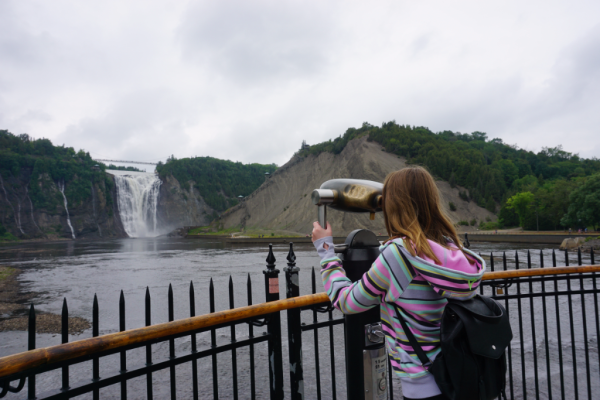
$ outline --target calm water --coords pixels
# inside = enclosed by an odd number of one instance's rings
[[[152,300],[152,323],[167,322],[167,293],[169,282],[173,286],[175,305],[175,320],[189,316],[189,285],[192,280],[195,288],[197,315],[208,312],[208,295],[209,279],[213,279],[216,296],[216,310],[229,309],[228,296],[229,280],[233,282],[236,307],[247,304],[246,282],[249,274],[253,284],[253,303],[264,302],[264,271],[268,246],[233,246],[216,241],[167,238],[145,239],[124,239],[93,241],[72,241],[18,245],[5,245],[0,247],[0,264],[13,266],[22,270],[20,278],[24,290],[38,293],[33,300],[37,311],[60,313],[63,299],[67,298],[70,315],[91,320],[93,295],[97,294],[100,307],[100,334],[115,332],[118,327],[118,300],[121,289],[125,294],[127,329],[144,326],[144,298],[146,287],[150,289]],[[336,362],[332,367],[329,362],[328,330],[320,332],[322,339],[320,344],[323,398],[331,398],[330,368],[336,368],[338,398],[345,398],[345,393],[342,327],[335,328],[336,344]],[[547,266],[551,265],[551,250],[546,246],[523,247],[512,244],[473,243],[471,249],[486,256],[492,252],[499,254],[507,249],[508,268],[513,269],[516,249],[521,262],[525,262],[527,249],[533,249],[533,265],[538,265],[541,251]],[[301,294],[310,294],[311,267],[319,266],[319,260],[311,244],[295,245],[297,264],[300,268]],[[313,337],[312,333],[305,333],[304,338],[305,386],[306,398],[316,398]],[[26,332],[2,332],[0,336],[0,357],[26,350]],[[257,380],[257,397],[267,397],[266,345],[260,344],[256,348]],[[219,356],[221,398],[231,397],[231,354],[226,353]],[[238,350],[239,398],[248,398],[249,384],[248,353],[244,350]],[[190,398],[191,388],[190,367],[183,365],[177,368],[179,398]],[[207,359],[199,361],[201,392],[212,393],[211,362]],[[154,374],[154,398],[167,397],[169,377],[166,371]],[[130,398],[144,398],[145,378],[129,381]],[[288,246],[278,245],[273,247],[279,270],[285,268]],[[60,335],[40,334],[37,338],[38,347],[48,346],[60,343]],[[90,379],[91,366],[85,364],[72,372],[72,381]],[[38,392],[58,381],[56,374],[49,373],[38,378]],[[112,373],[118,365],[117,356],[101,361],[101,370]],[[144,352],[130,351],[127,356],[129,365],[144,363]],[[189,337],[176,340],[177,352],[189,352],[190,343]],[[168,356],[168,346],[154,345],[155,359]],[[225,344],[231,339],[228,328],[218,331],[218,342]],[[594,348],[595,374],[598,369],[597,336],[587,338]],[[209,346],[209,334],[198,334],[198,349]],[[103,390],[103,398],[111,398],[118,394],[118,387],[110,387]],[[240,339],[247,335],[247,328],[239,326],[235,335]],[[69,339],[77,340],[91,336],[91,330]],[[533,334],[525,332],[524,345],[534,347],[527,340]],[[280,293],[285,294],[283,271],[280,281]],[[561,251],[558,261],[558,265],[564,265],[564,255]],[[317,292],[324,290],[317,274]],[[571,264],[576,264],[576,254],[570,254]],[[516,365],[512,369],[520,376],[520,366]],[[516,336],[513,346],[520,344],[520,338]],[[303,313],[308,323],[311,313]],[[589,257],[584,256],[584,263],[589,262]],[[287,351],[284,347],[284,366]],[[288,379],[287,365],[284,377]],[[6,398],[24,398],[20,395]]]

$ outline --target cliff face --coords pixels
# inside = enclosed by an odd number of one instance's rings
[[[322,183],[329,179],[342,178],[365,179],[382,182],[388,173],[406,167],[405,159],[383,151],[381,146],[362,137],[349,142],[340,154],[322,153],[317,156],[295,157],[275,172],[270,179],[249,196],[243,202],[224,213],[219,222],[225,228],[237,227],[249,229],[256,228],[286,230],[306,234],[311,232],[313,223],[317,218],[317,207],[313,205],[310,198],[313,189],[319,188]],[[443,204],[448,207],[449,202],[453,202],[457,209],[448,213],[454,222],[475,219],[479,221],[488,219],[495,220],[495,215],[471,202],[462,201],[459,196],[459,188],[451,188],[447,182],[437,181],[437,185],[443,197]],[[378,233],[385,233],[382,213],[377,213],[374,221],[369,220],[369,214],[357,214],[328,210],[328,219],[333,227],[335,236],[344,236],[356,228],[366,228]]]
[[[47,174],[43,174],[32,184],[37,186],[46,200],[43,206],[35,206],[30,195],[31,170],[23,168],[16,176],[12,174],[8,176],[4,175],[0,177],[0,221],[5,228],[16,237],[25,239],[30,238],[45,238],[49,239],[64,238],[72,238],[72,231],[76,238],[91,237],[126,237],[119,215],[115,199],[116,195],[113,177],[108,174],[109,180],[82,182],[76,177],[70,182],[64,183],[64,191],[68,194],[70,185],[89,185],[89,198],[76,203],[68,202],[65,209],[64,199],[59,187],[63,182],[54,182]],[[69,225],[69,220],[73,229]]]
[[[163,231],[169,231],[182,226],[204,226],[209,224],[215,212],[210,206],[208,206],[202,197],[194,187],[193,180],[182,186],[180,182],[171,175],[161,178],[162,182],[157,207],[157,216],[158,224]]]

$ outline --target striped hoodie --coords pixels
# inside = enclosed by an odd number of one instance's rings
[[[424,398],[441,394],[432,375],[424,368],[410,344],[397,318],[396,311],[390,303],[395,303],[399,308],[409,328],[422,346],[429,359],[433,361],[440,351],[440,327],[442,314],[449,298],[466,300],[474,296],[485,271],[485,261],[474,253],[464,249],[476,262],[472,265],[460,250],[452,243],[448,242],[454,249],[450,250],[432,241],[428,242],[442,265],[436,265],[433,260],[412,255],[406,250],[404,241],[400,239],[391,240],[380,247],[381,254],[359,281],[353,283],[347,278],[340,259],[333,253],[333,242],[331,237],[325,237],[314,242],[321,258],[321,273],[325,289],[334,307],[346,314],[361,313],[379,304],[383,329],[386,337],[386,344],[392,368],[400,378],[404,395],[411,398]],[[410,263],[404,263],[401,252]],[[330,246],[328,251],[323,246],[324,242]]]

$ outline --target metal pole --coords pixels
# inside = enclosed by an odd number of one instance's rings
[[[268,317],[267,331],[269,336],[268,345],[269,373],[270,389],[270,396],[271,400],[281,400],[284,398],[283,385],[283,369],[282,356],[281,329],[280,312],[275,312]],[[280,271],[275,268],[275,258],[272,251],[272,244],[269,244],[269,252],[266,261],[267,263],[266,268],[263,272],[265,276],[265,286],[266,302],[276,301],[280,299],[279,290],[279,281],[278,276]]]
[[[288,337],[289,349],[290,381],[291,396],[292,400],[304,400],[303,371],[302,348],[301,310],[297,308],[287,310]],[[286,298],[299,297],[299,269],[296,265],[296,257],[293,250],[293,243],[290,243],[290,249],[287,258],[288,264],[284,269],[286,280]]]

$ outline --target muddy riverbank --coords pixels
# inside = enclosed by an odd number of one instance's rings
[[[9,331],[27,331],[28,327],[28,301],[35,297],[37,293],[24,291],[18,277],[21,272],[20,269],[4,266],[0,266],[0,332]],[[61,316],[53,313],[39,313],[36,318],[36,331],[39,333],[51,333],[56,334],[61,333]],[[68,322],[70,334],[75,335],[80,334],[90,328],[90,323],[85,319],[78,317],[71,317]]]

